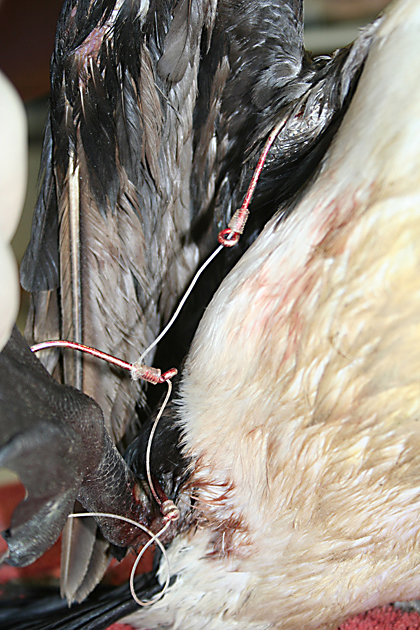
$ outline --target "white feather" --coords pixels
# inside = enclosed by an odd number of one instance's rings
[[[133,622],[150,628],[173,622],[175,628],[311,630],[336,627],[344,618],[377,605],[419,596],[420,582],[417,559],[420,552],[420,314],[420,6],[417,0],[401,0],[392,6],[378,31],[352,103],[316,181],[289,219],[281,225],[274,218],[222,285],[203,317],[187,362],[181,400],[187,452],[195,467],[184,501],[193,493],[202,516],[198,530],[176,539],[168,553],[176,581],[162,601]]]

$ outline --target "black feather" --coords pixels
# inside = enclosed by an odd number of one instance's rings
[[[57,197],[52,161],[52,138],[50,120],[48,115],[44,138],[41,160],[39,179],[41,186],[38,199],[34,211],[31,233],[31,239],[20,266],[20,278],[22,286],[27,292],[35,292],[51,290],[58,286],[59,278],[58,233]]]
[[[104,630],[115,622],[137,610],[138,606],[132,597],[128,585],[113,588],[102,586],[90,595],[89,599],[81,604],[73,604],[70,609],[65,599],[61,599],[57,590],[45,588],[41,589],[25,589],[22,595],[14,595],[7,587],[0,590],[0,625],[3,630]],[[134,582],[137,595],[144,601],[149,600],[160,592],[162,586],[156,581],[155,570],[150,573],[137,577]]]

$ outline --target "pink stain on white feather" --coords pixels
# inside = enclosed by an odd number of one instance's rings
[[[420,360],[418,356],[420,293],[418,281],[420,206],[420,85],[411,78],[412,68],[420,66],[420,7],[412,0],[395,3],[377,33],[359,85],[341,129],[326,156],[317,179],[292,215],[281,225],[274,218],[219,288],[200,325],[187,361],[182,393],[182,411],[186,432],[186,451],[198,463],[193,478],[207,531],[198,532],[194,538],[202,553],[210,553],[206,566],[183,565],[173,549],[173,571],[185,571],[198,586],[208,573],[208,599],[220,597],[220,608],[237,621],[242,617],[250,627],[278,627],[292,629],[335,628],[342,618],[377,605],[418,596],[420,588],[417,566],[412,561],[420,531],[420,492],[416,476],[406,474],[410,466],[416,470],[420,444],[418,435]],[[213,544],[219,549],[224,523],[230,554],[211,554]],[[227,523],[238,523],[237,531],[230,532]]]

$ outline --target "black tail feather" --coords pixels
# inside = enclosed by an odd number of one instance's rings
[[[86,601],[81,604],[73,604],[70,608],[65,600],[60,597],[58,589],[48,588],[34,588],[17,593],[15,588],[12,594],[8,585],[0,590],[0,626],[2,630],[104,630],[114,623],[137,610],[138,606],[132,598],[128,584],[118,587],[107,587],[103,586],[96,589]],[[142,600],[149,600],[162,589],[153,574],[146,574],[138,577],[135,581],[136,592]]]

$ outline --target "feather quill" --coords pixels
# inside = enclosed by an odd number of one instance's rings
[[[64,190],[61,196],[59,210],[60,230],[61,310],[63,321],[62,330],[63,338],[73,340],[79,343],[83,343],[82,326],[82,281],[80,257],[80,201],[79,178],[79,165],[75,163],[74,151],[71,151],[69,157],[68,173]],[[80,353],[66,353],[64,357],[64,374],[65,382],[72,385],[78,389],[82,390],[82,358]]]

